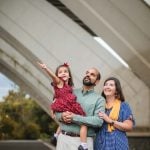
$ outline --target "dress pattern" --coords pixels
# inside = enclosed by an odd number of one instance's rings
[[[101,129],[100,130],[97,134],[96,137],[94,144],[94,150],[129,150],[128,141],[126,134],[127,133],[118,129],[113,130],[115,131],[109,132],[108,131],[108,124],[105,122],[104,122]],[[133,116],[131,110],[129,106],[126,102],[122,102],[121,105],[119,115],[118,121],[121,122],[125,121],[123,120],[131,119],[133,122],[134,124]],[[112,108],[110,109],[106,109],[105,112],[108,116]]]
[[[77,114],[85,116],[85,113],[82,108],[80,104],[76,101],[76,97],[73,93],[73,91],[72,87],[67,84],[64,83],[64,86],[62,88],[58,88],[54,83],[53,85],[55,93],[54,97],[54,101],[51,105],[51,109],[55,112],[62,112],[69,111],[74,113]]]

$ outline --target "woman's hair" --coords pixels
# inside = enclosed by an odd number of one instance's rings
[[[68,70],[70,78],[69,77],[68,85],[73,86],[74,86],[73,80],[72,76],[71,71],[68,65],[64,64],[62,65],[60,65],[56,68],[55,75],[58,76],[58,72],[61,67],[66,67]]]
[[[104,86],[106,82],[110,80],[113,80],[115,83],[116,90],[115,97],[117,99],[123,101],[121,102],[125,101],[124,95],[122,90],[120,82],[117,78],[113,77],[111,77],[107,78],[104,82]],[[105,98],[106,98],[105,93],[104,95],[104,91],[103,90],[101,95]]]

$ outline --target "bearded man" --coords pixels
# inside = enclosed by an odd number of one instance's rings
[[[99,71],[95,68],[91,68],[87,70],[83,79],[83,87],[79,89],[74,89],[74,93],[77,97],[77,101],[82,107],[86,114],[86,116],[82,116],[80,115],[74,114],[71,112],[56,113],[56,118],[60,121],[60,125],[62,132],[58,137],[57,146],[56,145],[56,150],[93,150],[93,138],[95,135],[95,129],[102,126],[103,120],[98,115],[99,112],[104,112],[105,108],[105,99],[99,94],[94,91],[94,87],[99,83],[101,76]],[[83,143],[84,144],[80,145],[80,126],[83,125],[87,126],[87,145]]]

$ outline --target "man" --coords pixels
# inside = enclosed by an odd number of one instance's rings
[[[87,70],[84,78],[83,79],[83,87],[79,89],[74,90],[74,94],[77,96],[77,100],[81,105],[86,114],[86,116],[82,116],[74,114],[70,112],[56,113],[56,116],[59,121],[61,121],[60,126],[62,131],[63,132],[59,135],[56,149],[59,150],[87,150],[87,146],[89,150],[93,150],[93,138],[95,135],[95,128],[101,127],[103,120],[98,117],[98,113],[100,112],[104,112],[105,108],[105,99],[94,91],[94,87],[99,83],[101,76],[99,71],[95,68],[90,68],[92,69]],[[88,127],[87,136],[87,145],[80,145],[80,135],[79,137],[80,131],[80,126],[84,124]]]

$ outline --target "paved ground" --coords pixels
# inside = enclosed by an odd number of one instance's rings
[[[41,140],[35,141],[19,141],[21,140],[16,141],[12,140],[13,141],[0,141],[0,150],[55,150],[55,148],[47,143],[45,142],[39,141]]]

